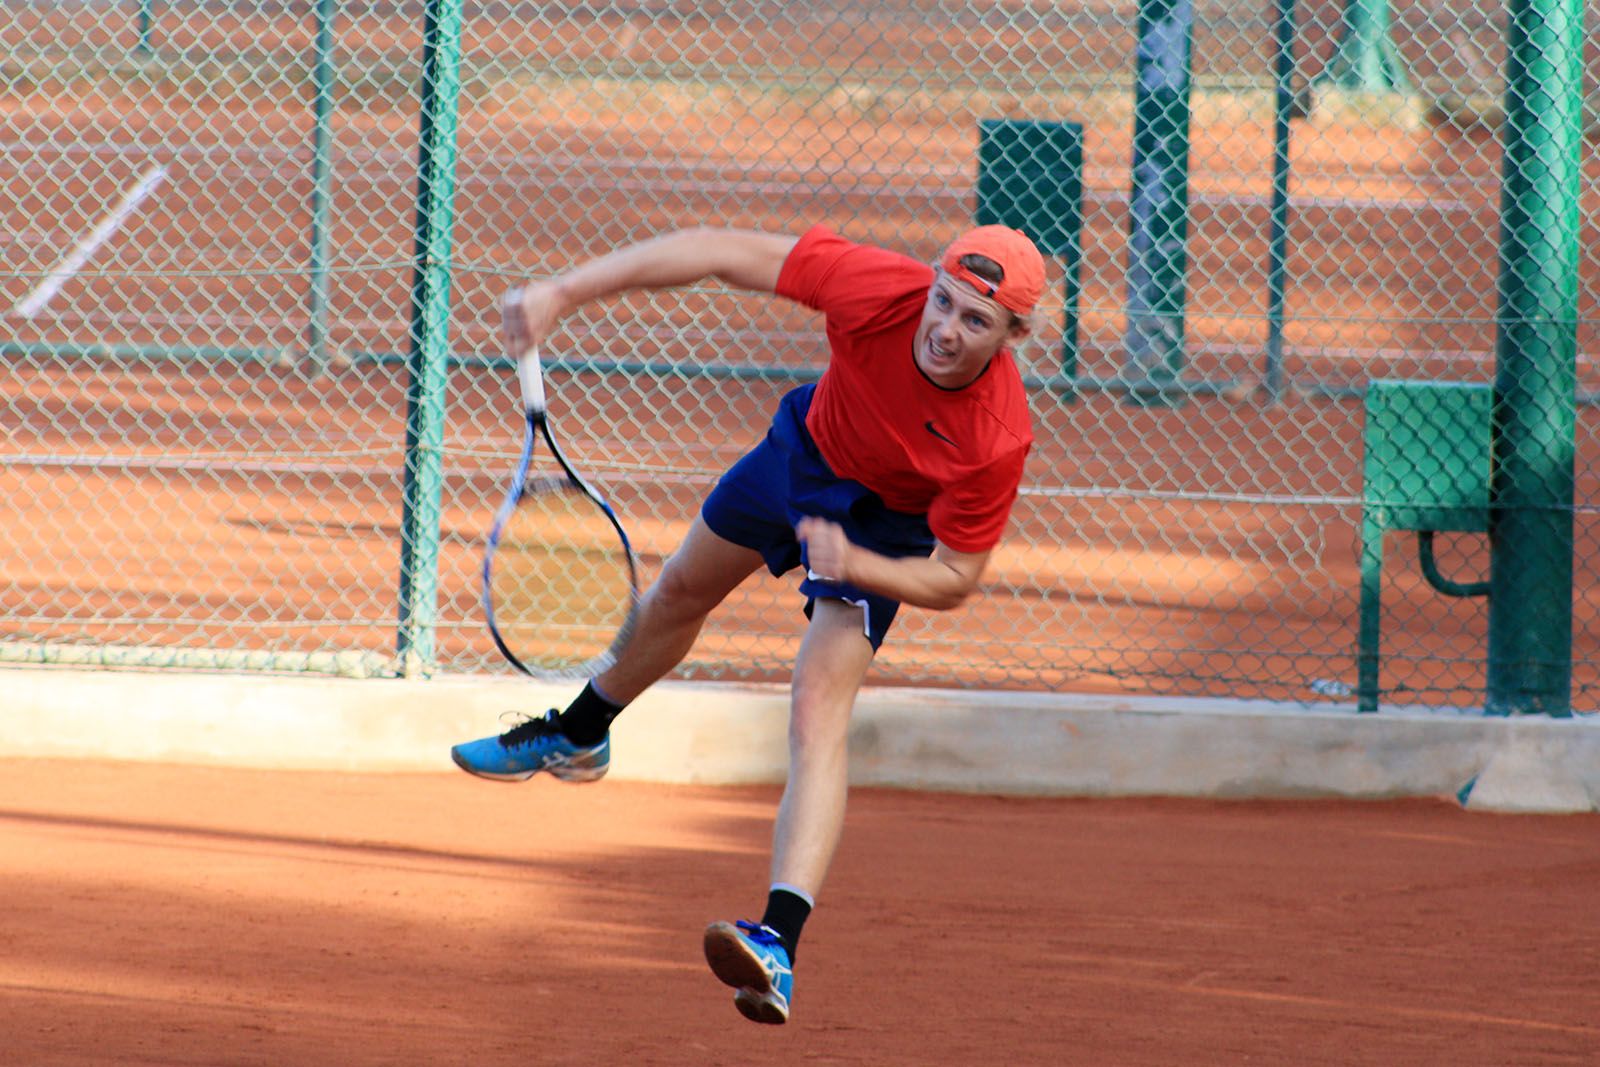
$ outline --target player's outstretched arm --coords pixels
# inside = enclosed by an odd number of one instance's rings
[[[658,289],[675,287],[715,278],[733,287],[758,292],[774,292],[783,263],[799,238],[793,235],[734,229],[696,228],[672,232],[630,245],[584,263],[549,280],[531,283],[508,294],[507,321],[510,342],[519,350],[543,343],[559,320],[585,304],[636,289]]]

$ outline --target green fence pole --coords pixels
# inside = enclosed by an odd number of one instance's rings
[[[154,16],[153,12],[154,0],[140,0],[137,21],[137,39],[136,50],[139,54],[147,56],[153,52],[152,40],[154,21]]]
[[[1346,0],[1341,17],[1341,30],[1336,50],[1320,80],[1331,83],[1345,89],[1367,92],[1409,92],[1410,86],[1403,62],[1392,40],[1389,0]]]
[[[1185,362],[1184,325],[1193,10],[1190,0],[1141,0],[1139,10],[1127,288],[1126,364],[1121,376],[1126,381],[1128,401],[1146,404],[1172,403],[1180,397],[1179,378]]]
[[[435,661],[444,403],[448,357],[448,321],[460,79],[462,0],[428,0],[425,8],[414,270],[411,298],[411,341],[409,353],[401,551],[398,656],[405,677],[417,677],[430,670]]]
[[[1582,133],[1582,0],[1512,0],[1509,10],[1496,381],[1496,433],[1493,447],[1494,493],[1490,524],[1491,552],[1487,710],[1496,714],[1535,713],[1570,715],[1571,686],[1576,344]]]
[[[1267,337],[1263,387],[1269,399],[1278,400],[1284,388],[1284,331],[1290,164],[1290,120],[1295,108],[1293,79],[1294,69],[1293,49],[1296,12],[1296,0],[1276,0],[1274,23],[1274,73],[1275,79],[1271,199],[1269,211]]]
[[[314,371],[326,368],[329,358],[329,274],[331,158],[332,141],[331,128],[335,74],[332,59],[333,27],[338,0],[317,0],[315,46],[313,73],[314,99],[314,132],[313,136],[308,316],[308,354]]]

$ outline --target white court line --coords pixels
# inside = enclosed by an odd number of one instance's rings
[[[158,164],[146,171],[132,189],[125,194],[112,212],[67,255],[39,286],[13,308],[13,313],[27,319],[36,315],[61,288],[84,264],[103,243],[112,236],[167,175],[167,166]]]

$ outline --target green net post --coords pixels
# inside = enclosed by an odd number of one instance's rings
[[[1402,60],[1391,38],[1391,18],[1388,0],[1346,0],[1341,16],[1340,35],[1336,50],[1320,80],[1344,89],[1365,92],[1409,92],[1410,85]]]
[[[415,238],[415,262],[412,288],[402,525],[398,652],[402,673],[407,677],[418,677],[433,667],[435,653],[444,406],[448,352],[448,322],[460,80],[462,0],[429,0],[425,8]]]
[[[1130,402],[1155,405],[1175,402],[1179,397],[1179,378],[1185,363],[1184,320],[1186,285],[1190,106],[1193,11],[1190,0],[1141,0],[1139,11],[1127,278],[1126,362],[1122,375]]]
[[[1081,288],[1082,171],[1083,129],[1077,123],[1025,120],[980,120],[976,220],[979,225],[1000,224],[1019,229],[1030,236],[1045,256],[1062,257],[1064,269],[1064,305],[1060,379],[1063,398],[1074,398],[1079,354],[1079,308]]]
[[[312,165],[311,218],[307,348],[313,371],[325,368],[329,360],[329,229],[332,143],[331,128],[335,75],[332,59],[333,29],[337,0],[316,0],[315,51],[313,69],[314,119]]]
[[[1491,517],[1491,585],[1486,709],[1497,714],[1571,712],[1576,359],[1582,123],[1582,7],[1579,0],[1514,0],[1510,6],[1504,141],[1496,380],[1495,502]]]

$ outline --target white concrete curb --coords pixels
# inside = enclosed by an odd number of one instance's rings
[[[851,741],[852,779],[856,784],[938,790],[1041,795],[1170,795],[1224,797],[1454,797],[1470,807],[1501,811],[1574,812],[1600,810],[1600,716],[1495,718],[1472,713],[1389,710],[1364,716],[1339,705],[909,689],[868,689],[858,703]],[[0,669],[0,756],[119,759],[340,771],[455,771],[447,757],[450,744],[501,730],[500,712],[562,705],[575,689],[501,678],[447,677],[421,681],[20,667]],[[782,782],[786,763],[787,688],[665,682],[632,706],[614,728],[613,776],[624,779],[713,784]]]

